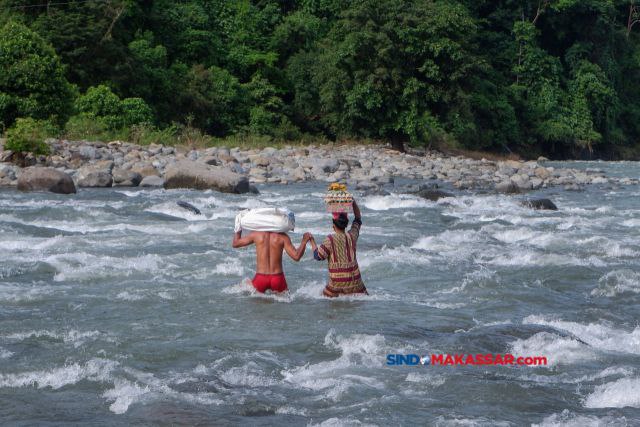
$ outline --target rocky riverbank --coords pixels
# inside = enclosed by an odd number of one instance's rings
[[[592,184],[614,184],[619,185],[638,184],[638,179],[607,177],[602,171],[594,169],[580,170],[545,166],[544,161],[495,161],[446,156],[437,152],[408,154],[391,150],[383,146],[365,145],[349,145],[270,148],[246,150],[217,147],[190,150],[183,147],[167,147],[159,145],[141,146],[118,141],[108,143],[49,140],[50,155],[30,158],[31,168],[49,168],[49,175],[54,175],[52,169],[71,178],[76,187],[109,187],[114,186],[216,189],[221,191],[241,193],[254,190],[253,184],[270,183],[286,184],[313,180],[346,182],[351,188],[367,192],[380,191],[399,177],[422,180],[436,180],[451,183],[455,188],[493,190],[506,193],[516,193],[552,186],[563,186],[569,190],[579,190],[582,186]],[[28,189],[28,183],[20,183],[20,178],[33,180],[38,173],[24,174],[24,169],[9,162],[12,152],[0,151],[0,186],[15,186]],[[56,180],[65,180],[58,173]]]

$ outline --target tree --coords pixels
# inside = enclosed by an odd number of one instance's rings
[[[192,118],[192,125],[203,129],[213,135],[222,136],[235,132],[242,125],[246,124],[248,115],[246,95],[237,78],[232,75],[227,71],[218,67],[205,68],[201,65],[195,65],[191,69],[186,78],[184,89],[178,97],[184,114]]]
[[[0,121],[7,127],[12,125],[18,117],[29,117],[46,120],[51,119],[61,124],[65,122],[71,113],[74,94],[74,90],[64,76],[64,68],[54,50],[37,34],[20,23],[10,21],[0,29]]]
[[[314,80],[318,87],[322,119],[335,134],[391,139],[395,146],[400,148],[406,139],[418,140],[432,133],[436,123],[444,129],[451,128],[453,123],[446,123],[447,115],[461,99],[460,94],[465,92],[465,83],[475,64],[470,36],[475,31],[475,23],[464,8],[454,2],[419,0],[409,3],[398,0],[366,0],[357,3],[342,16],[322,43],[322,50],[315,72]]]

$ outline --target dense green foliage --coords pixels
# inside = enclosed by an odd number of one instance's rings
[[[49,3],[38,0],[0,0],[0,121],[8,128],[20,117],[48,119],[65,126],[70,136],[118,135],[146,140],[139,135],[152,135],[163,140],[178,129],[195,128],[214,137],[260,135],[279,140],[298,139],[310,136],[326,138],[375,138],[400,143],[453,145],[462,148],[571,158],[592,153],[606,157],[637,156],[640,149],[640,25],[628,28],[640,15],[632,0],[113,0],[73,0]]]
[[[7,130],[7,141],[5,145],[6,149],[19,153],[48,154],[48,146],[44,141],[48,136],[53,136],[58,132],[54,124],[44,120],[38,120],[31,118],[18,118],[12,127]]]
[[[23,25],[14,22],[10,22],[0,28],[0,125],[9,126],[19,117],[30,117],[40,119],[47,119],[51,118],[62,123],[68,118],[73,100],[72,88],[65,77],[63,67],[54,50],[36,33]]]

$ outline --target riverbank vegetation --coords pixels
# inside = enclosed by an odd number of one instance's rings
[[[0,124],[8,136],[21,135],[19,148],[25,148],[24,134],[58,136],[74,139],[127,140],[138,143],[214,145],[220,143],[270,144],[288,141],[320,141],[350,139],[386,140],[399,147],[403,144],[558,158],[594,157],[609,158],[637,158],[640,153],[640,29],[640,6],[624,0],[359,0],[150,0],[71,0],[48,2],[41,0],[0,0]]]

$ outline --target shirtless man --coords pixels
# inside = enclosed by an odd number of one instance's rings
[[[232,246],[236,248],[244,247],[255,243],[256,248],[256,257],[257,263],[256,270],[256,274],[252,281],[253,285],[257,291],[263,293],[269,289],[275,292],[282,292],[288,289],[282,266],[282,259],[283,249],[295,261],[299,261],[305,253],[306,245],[311,236],[309,233],[304,233],[300,246],[295,248],[290,238],[286,233],[255,231],[243,237],[240,230],[234,234]]]

